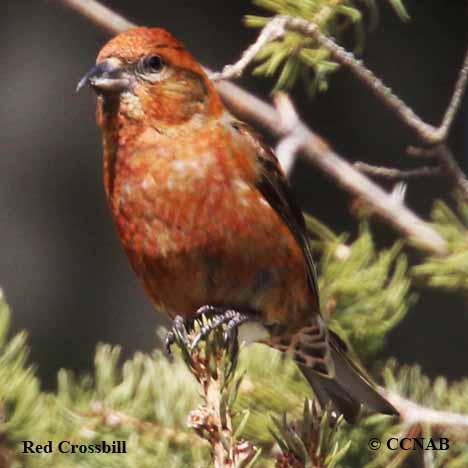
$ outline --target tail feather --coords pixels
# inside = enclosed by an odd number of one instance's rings
[[[331,378],[319,374],[309,367],[301,364],[299,366],[303,374],[310,384],[322,407],[325,407],[330,404],[332,409],[338,413],[343,415],[346,420],[351,423],[355,421],[359,413],[362,404],[377,412],[392,415],[398,415],[397,410],[382,396],[378,392],[367,378],[365,378],[359,370],[351,361],[335,344],[332,336],[330,336],[331,346],[331,354],[335,369],[335,375]]]

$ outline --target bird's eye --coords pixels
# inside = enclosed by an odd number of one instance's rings
[[[147,62],[148,67],[154,72],[158,72],[162,70],[164,63],[160,56],[156,55],[155,55],[148,57]]]
[[[143,57],[139,62],[137,68],[138,68],[138,72],[142,74],[147,73],[160,73],[164,67],[165,64],[162,58],[158,55],[150,55],[152,56]]]

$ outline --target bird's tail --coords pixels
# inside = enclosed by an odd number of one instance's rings
[[[362,404],[377,412],[396,416],[399,412],[376,390],[373,384],[369,381],[352,361],[347,357],[340,341],[334,334],[330,332],[329,339],[331,350],[331,355],[335,370],[333,377],[327,377],[318,373],[311,368],[303,364],[299,364],[300,369],[312,388],[323,409],[330,404],[331,409],[344,416],[347,422],[355,422]]]

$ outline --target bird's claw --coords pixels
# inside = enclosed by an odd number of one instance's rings
[[[164,344],[164,348],[166,352],[167,355],[170,356],[172,355],[171,346],[174,344],[175,340],[175,334],[173,330],[171,329],[172,330],[168,331],[165,337]]]
[[[191,320],[192,326],[193,326],[195,320],[200,317],[204,316],[208,319],[214,318],[216,316],[222,315],[229,310],[231,310],[225,307],[209,305],[204,305],[200,307],[199,307],[196,312],[195,314],[195,318]]]
[[[171,347],[176,341],[176,335],[184,336],[183,330],[186,325],[184,320],[181,316],[177,315],[174,320],[171,330],[167,332],[164,343],[164,345],[167,355],[172,356]]]

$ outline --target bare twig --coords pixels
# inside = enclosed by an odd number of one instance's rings
[[[302,150],[306,157],[347,191],[367,202],[376,213],[395,227],[407,238],[414,242],[422,249],[437,254],[442,254],[446,252],[446,244],[440,235],[405,206],[392,203],[391,196],[354,168],[330,148],[324,140],[312,131],[301,121],[297,125],[293,131],[287,134],[278,123],[278,115],[274,108],[231,83],[226,81],[218,82],[217,88],[227,104],[234,113],[248,120],[254,120],[266,128],[273,134],[280,137],[290,136],[294,133],[305,142]]]
[[[283,137],[296,138],[303,141],[302,149],[307,157],[349,192],[366,201],[376,213],[396,227],[409,239],[418,244],[422,248],[442,253],[445,249],[445,241],[431,228],[406,207],[402,203],[396,202],[394,197],[384,191],[355,169],[331,149],[326,142],[300,122],[290,132],[286,132],[276,123],[268,127],[275,134]],[[258,119],[257,113],[257,121],[266,122],[266,120]],[[269,116],[273,115],[271,111],[267,111]],[[261,109],[257,107],[257,112]]]
[[[234,64],[225,66],[221,72],[210,73],[210,78],[215,81],[240,77],[246,68],[255,58],[258,53],[266,44],[283,36],[285,31],[283,25],[276,22],[270,22],[267,27],[263,28],[255,43],[250,46],[242,55],[241,59]]]
[[[454,92],[449,105],[446,111],[441,124],[436,133],[436,141],[442,141],[446,139],[452,123],[459,108],[461,101],[466,89],[468,78],[468,49],[456,84],[454,90]]]
[[[440,145],[447,137],[451,125],[458,109],[468,81],[468,50],[455,87],[453,95],[440,126],[437,128],[425,122],[406,104],[387,87],[372,71],[367,68],[350,53],[320,31],[319,25],[302,19],[286,16],[276,16],[267,23],[262,30],[256,42],[246,49],[239,61],[234,64],[225,66],[221,73],[214,75],[216,79],[227,79],[240,76],[248,65],[253,61],[263,46],[269,42],[279,39],[288,31],[295,31],[315,39],[319,45],[327,49],[332,57],[339,63],[347,68],[361,81],[374,92],[379,99],[389,108],[396,113],[407,126],[414,130],[421,140],[430,145],[437,145],[437,156],[448,175],[453,177],[461,192],[468,200],[468,180],[460,168],[446,145]]]
[[[344,3],[345,0],[330,0],[325,4],[314,14],[313,19],[313,23],[321,26],[327,23],[328,21],[333,15],[340,4]]]
[[[417,424],[430,426],[435,433],[446,437],[449,430],[452,435],[453,431],[460,440],[468,440],[468,414],[460,414],[452,412],[436,410],[421,405],[405,398],[396,393],[381,389],[384,395],[400,413],[401,419],[406,425],[413,426]]]
[[[135,26],[134,24],[105,6],[94,0],[62,0],[62,3],[76,11],[81,15],[85,17],[98,26],[102,28],[107,32],[116,33],[129,29]]]
[[[284,24],[283,17],[274,17],[261,31],[256,41],[249,47],[243,53],[240,60],[233,64],[226,65],[221,72],[214,72],[209,76],[213,81],[217,81],[221,79],[231,79],[239,78],[248,66],[253,62],[260,51],[266,44],[280,38],[285,34],[287,25]],[[314,16],[313,22],[307,24],[320,25],[325,23],[333,13],[334,10],[341,0],[335,0],[326,5]]]
[[[239,77],[250,63],[254,61],[258,53],[266,43],[282,38],[287,31],[295,31],[315,39],[319,45],[327,49],[335,60],[349,69],[352,73],[372,90],[391,109],[427,143],[439,143],[445,139],[455,115],[458,109],[468,81],[468,50],[460,71],[451,101],[446,111],[440,127],[435,127],[426,123],[370,70],[367,68],[350,53],[320,31],[319,23],[313,22],[298,18],[280,15],[271,19],[263,28],[256,42],[246,49],[239,61],[234,64],[225,66],[221,73],[212,74],[215,79],[227,79]]]
[[[365,176],[358,171],[332,150],[325,141],[309,129],[300,120],[292,132],[287,132],[279,125],[280,119],[278,114],[274,108],[235,85],[226,81],[219,81],[217,85],[217,89],[228,107],[237,115],[244,119],[253,120],[267,129],[274,135],[281,137],[289,136],[293,133],[304,141],[303,152],[306,157],[337,182],[344,189],[368,203],[375,212],[399,230],[405,237],[409,239],[422,249],[434,254],[444,254],[447,249],[446,243],[440,235],[406,207],[402,205],[393,203],[389,195]],[[69,6],[101,26],[105,26],[108,32],[117,33],[122,31],[122,23],[119,16],[115,17],[112,12],[101,5],[101,9],[95,7],[97,2],[93,0],[62,0],[63,4]],[[125,28],[132,26],[132,23],[124,22]]]
[[[446,144],[442,143],[434,147],[435,151],[435,155],[439,161],[439,163],[444,169],[447,174],[452,177],[455,182],[460,190],[466,201],[468,201],[468,181],[464,174],[457,163],[452,153]]]
[[[468,181],[463,172],[457,163],[451,151],[445,143],[441,143],[427,148],[415,147],[411,146],[407,148],[407,153],[412,156],[421,157],[430,157],[438,160],[440,168],[450,177],[454,180],[462,195],[468,202]]]
[[[354,163],[354,167],[361,172],[374,176],[383,177],[389,179],[394,179],[405,180],[424,177],[431,177],[436,175],[440,175],[441,172],[440,167],[433,167],[425,166],[410,170],[404,170],[370,165],[361,161]]]
[[[433,134],[435,129],[421,120],[410,107],[399,98],[372,72],[355,59],[353,55],[322,33],[317,25],[308,21],[298,18],[286,16],[276,16],[265,25],[261,32],[257,41],[246,50],[239,61],[232,65],[227,65],[220,74],[216,75],[216,79],[227,79],[239,77],[245,69],[255,58],[261,48],[267,43],[282,37],[288,31],[294,31],[314,38],[319,45],[327,49],[332,57],[340,63],[348,68],[382,100],[391,109],[398,114],[400,118],[426,140],[428,136]]]

